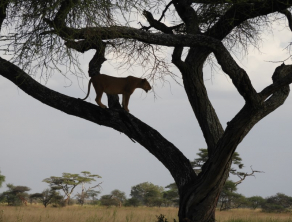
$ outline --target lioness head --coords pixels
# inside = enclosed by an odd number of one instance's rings
[[[144,78],[143,80],[142,78],[142,84],[141,88],[144,89],[146,93],[150,90],[151,90],[152,87],[150,85],[148,81]]]

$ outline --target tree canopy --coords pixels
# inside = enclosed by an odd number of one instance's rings
[[[41,102],[64,112],[113,129],[122,133],[148,150],[169,170],[177,185],[180,198],[179,221],[215,221],[215,210],[218,198],[228,177],[232,161],[232,157],[238,145],[258,122],[282,105],[288,97],[290,90],[289,85],[292,81],[292,65],[281,65],[271,72],[272,82],[259,92],[254,87],[247,72],[236,62],[232,55],[238,50],[247,50],[250,45],[257,47],[263,31],[269,29],[272,22],[282,20],[288,21],[289,27],[292,31],[291,0],[224,0],[220,1],[204,0],[173,0],[169,1],[147,0],[140,1],[122,0],[118,1],[104,0],[55,0],[51,1],[35,0],[22,1],[0,0],[0,7],[1,44],[1,49],[7,57],[0,57],[0,74],[15,84],[22,90]],[[60,65],[64,65],[79,78],[83,76],[78,71],[78,53],[85,53],[90,50],[95,50],[95,54],[89,63],[89,76],[99,75],[101,67],[109,55],[128,67],[134,65],[139,65],[145,69],[146,73],[152,80],[163,79],[165,75],[174,76],[170,68],[175,67],[179,70],[190,106],[201,129],[208,148],[208,159],[204,164],[200,174],[195,173],[190,162],[175,145],[163,137],[160,133],[137,118],[121,109],[116,95],[109,95],[109,110],[56,92],[40,84],[31,77],[37,74],[46,81],[53,72],[62,72]],[[209,61],[216,63],[230,79],[245,103],[239,112],[229,121],[224,129],[211,102],[205,85],[203,67]],[[68,182],[72,189],[75,185],[66,179],[61,182]],[[170,59],[165,56],[166,52],[171,52]],[[50,178],[50,180],[60,181],[60,178]],[[64,191],[69,192],[65,186]]]
[[[28,196],[27,190],[28,191],[30,191],[30,188],[26,186],[15,186],[12,184],[8,184],[6,185],[8,189],[8,190],[4,192],[0,195],[0,200],[6,202],[7,202],[8,205],[18,205],[27,204]]]
[[[98,175],[94,175],[87,171],[84,171],[80,173],[83,175],[67,173],[63,173],[61,177],[52,176],[49,178],[44,179],[43,182],[45,182],[49,184],[52,190],[62,190],[65,194],[66,198],[66,202],[69,202],[71,196],[75,188],[79,185],[85,183],[90,183],[97,180],[95,179],[98,178],[102,178]],[[82,193],[84,192],[82,188]]]
[[[5,176],[1,174],[1,170],[0,172],[0,189],[2,186],[2,184],[5,180]]]
[[[142,183],[132,187],[131,190],[131,194],[130,192],[131,197],[136,199],[140,201],[143,205],[150,206],[156,205],[157,202],[162,199],[164,188],[160,186],[156,185],[153,184],[148,182],[143,182],[145,183]]]

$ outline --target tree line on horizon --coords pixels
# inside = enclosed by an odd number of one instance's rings
[[[83,171],[79,174],[63,173],[61,177],[52,176],[42,181],[48,183],[50,188],[45,189],[42,193],[35,193],[29,194],[30,188],[26,186],[17,186],[7,183],[8,190],[0,194],[0,202],[12,206],[16,206],[26,204],[41,203],[46,207],[49,205],[56,207],[78,204],[82,205],[87,204],[104,206],[108,207],[113,206],[119,207],[126,206],[131,206],[136,207],[140,206],[153,207],[179,207],[179,192],[175,182],[164,187],[148,182],[144,182],[131,187],[130,198],[127,198],[125,192],[115,189],[109,194],[103,195],[97,198],[101,192],[95,188],[101,188],[101,183],[91,186],[85,186],[85,184],[90,184],[102,177],[87,171]],[[230,174],[238,176],[239,180],[235,181],[227,180],[219,197],[217,207],[220,211],[238,208],[247,208],[256,209],[260,208],[265,212],[287,212],[292,210],[292,197],[286,195],[282,193],[278,193],[272,196],[264,198],[260,196],[245,197],[237,192],[237,186],[241,183],[249,176],[254,176],[254,173],[262,173],[262,171],[256,171],[251,168],[252,172],[246,173],[241,171],[244,166],[238,152],[234,152],[232,159],[232,166],[230,170]],[[203,164],[208,158],[208,150],[201,148],[197,154],[199,156],[190,163],[198,174]],[[0,188],[6,177],[2,175],[0,170]],[[73,196],[76,186],[81,186],[81,192],[78,192]],[[62,196],[61,192],[65,193]]]
[[[144,182],[131,187],[130,199],[126,197],[125,192],[116,189],[105,195],[98,197],[101,192],[97,190],[91,190],[82,197],[78,192],[68,203],[60,192],[51,188],[46,189],[41,193],[35,193],[29,194],[30,188],[23,186],[15,186],[11,184],[7,184],[8,190],[0,194],[0,203],[9,205],[10,206],[17,206],[31,204],[42,204],[46,207],[50,205],[54,207],[63,207],[69,205],[73,205],[77,204],[82,205],[86,204],[91,205],[96,205],[108,207],[136,207],[140,206],[153,207],[179,207],[179,199],[177,187],[170,183],[166,188],[148,182]],[[238,208],[249,208],[254,210],[260,208],[265,212],[275,212],[279,213],[291,211],[292,203],[292,197],[286,195],[281,193],[268,197],[264,198],[260,196],[245,197],[245,196],[236,192],[237,190],[235,183],[228,180],[219,198],[217,208],[221,210],[226,210]]]

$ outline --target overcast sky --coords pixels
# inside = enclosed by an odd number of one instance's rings
[[[61,176],[63,172],[76,173],[86,170],[103,177],[96,182],[102,182],[102,195],[108,194],[114,189],[119,189],[129,195],[131,186],[147,181],[160,186],[165,186],[173,182],[171,175],[161,163],[145,149],[137,143],[133,143],[128,137],[116,131],[64,113],[43,104],[24,93],[8,80],[0,76],[0,86],[1,90],[0,99],[0,170],[6,177],[6,183],[28,186],[32,189],[31,193],[42,191],[49,186],[41,180],[51,176]],[[239,146],[237,150],[242,158],[245,165],[244,171],[249,172],[251,164],[253,169],[266,172],[249,178],[242,184],[238,186],[238,192],[246,196],[260,195],[264,197],[273,195],[279,192],[292,196],[292,148],[291,142],[292,124],[292,96],[290,95],[285,104],[256,125]],[[167,139],[174,144],[191,160],[195,158],[199,148],[206,148],[206,144],[183,88],[170,80],[171,85],[158,83],[154,87],[159,97],[155,100],[152,92],[146,93],[140,89],[136,90],[130,99],[129,108],[132,114],[157,130]],[[288,57],[287,51],[283,50],[292,39],[291,33],[280,27],[275,26],[275,35],[265,35],[261,49],[261,53],[255,50],[251,50],[248,56],[239,63],[248,73],[257,91],[272,83],[271,78],[275,68],[281,64],[268,62],[282,60]],[[244,102],[235,89],[230,79],[222,73],[212,73],[207,66],[204,73],[209,96],[225,129],[226,125],[242,107]],[[81,89],[73,75],[70,79],[74,82],[69,88],[70,82],[56,72],[48,82],[47,87],[72,97],[79,98],[84,97],[88,81],[81,82]],[[132,73],[116,70],[106,61],[102,69],[102,73],[117,76],[126,76]],[[81,66],[87,71],[92,52],[84,54]],[[95,93],[92,87],[90,97],[87,101],[94,103]],[[135,68],[135,75],[140,78],[142,71]],[[0,191],[6,190],[5,183]],[[291,59],[285,63],[291,64]],[[177,70],[173,71],[178,74]]]

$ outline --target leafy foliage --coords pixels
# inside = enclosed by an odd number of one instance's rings
[[[141,204],[148,206],[159,206],[162,204],[162,200],[163,192],[164,191],[163,187],[159,186],[153,184],[148,182],[144,182],[132,187],[131,190],[131,194],[130,192],[131,197],[136,199],[140,201]]]
[[[291,210],[292,204],[292,197],[290,197],[286,195],[281,193],[277,193],[276,195],[266,198],[265,202],[261,205],[263,211],[266,212],[278,212],[276,213],[286,212],[290,210]]]
[[[101,196],[100,200],[100,204],[103,206],[108,206],[106,207],[113,206],[119,206],[119,201],[116,201],[118,200],[112,198],[112,195],[105,195]]]
[[[265,203],[265,199],[263,197],[259,196],[253,196],[248,198],[247,197],[248,205],[249,207],[255,210],[255,209],[259,208]]]
[[[127,200],[125,204],[125,206],[130,206],[137,207],[141,204],[139,200],[136,198],[132,197],[128,199]]]
[[[35,201],[39,201],[46,207],[50,204],[54,204],[54,206],[58,206],[63,204],[62,203],[63,198],[60,194],[60,193],[55,190],[51,189],[46,189],[41,193],[36,193],[29,195],[30,200],[32,203],[35,199]]]
[[[0,172],[0,189],[2,186],[2,184],[5,180],[5,176],[1,174],[1,170]]]
[[[172,183],[165,187],[165,188],[169,189],[163,192],[163,199],[165,200],[164,203],[167,206],[178,206],[179,204],[179,198],[178,189],[175,183]]]
[[[243,195],[236,193],[237,189],[236,184],[233,182],[229,180],[227,180],[220,195],[218,203],[219,206],[221,211],[240,207],[246,205],[247,201],[245,197]]]
[[[12,184],[7,184],[7,186],[8,190],[4,192],[0,195],[0,199],[2,202],[6,202],[9,205],[15,206],[18,205],[26,204],[29,195],[26,193],[31,189],[25,186],[15,186]]]

